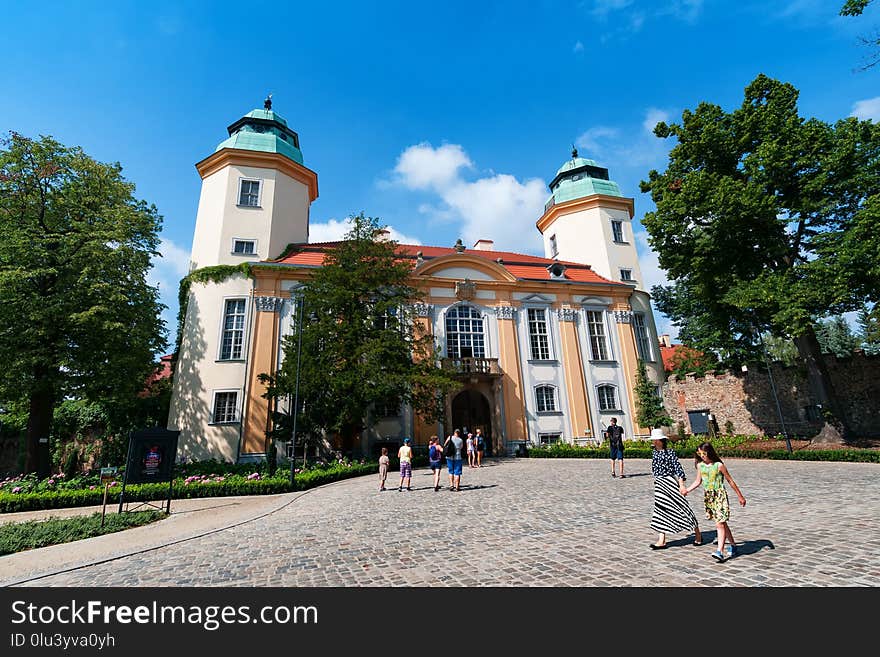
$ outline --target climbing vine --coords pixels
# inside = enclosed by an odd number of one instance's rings
[[[246,262],[238,265],[220,265],[204,267],[191,272],[181,280],[179,285],[177,326],[177,330],[174,353],[176,358],[179,353],[182,340],[190,290],[193,283],[219,283],[237,274],[242,274],[246,276],[250,276],[253,263]]]

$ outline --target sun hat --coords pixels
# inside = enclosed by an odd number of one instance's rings
[[[667,437],[661,428],[654,428],[651,432],[651,440],[662,440],[667,438]]]

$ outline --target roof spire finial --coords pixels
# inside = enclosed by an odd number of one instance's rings
[[[576,159],[578,156],[578,152],[576,147],[573,143],[572,145],[572,149],[571,153],[572,155],[572,159]]]
[[[267,111],[271,111],[272,107],[272,93],[269,93],[266,98],[264,102],[264,109]]]

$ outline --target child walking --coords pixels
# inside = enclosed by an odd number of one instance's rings
[[[736,493],[741,506],[746,506],[746,500],[712,445],[708,442],[702,442],[696,450],[695,461],[697,469],[697,478],[683,491],[684,495],[702,485],[704,489],[704,504],[707,518],[716,522],[718,549],[711,554],[719,563],[736,555],[736,546],[728,524],[730,514],[729,499],[724,485],[725,479]],[[725,553],[725,542],[729,543]]]
[[[379,491],[386,491],[385,485],[390,461],[387,447],[382,447],[379,459]]]

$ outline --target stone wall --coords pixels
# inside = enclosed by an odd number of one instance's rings
[[[745,372],[707,372],[703,378],[690,375],[680,382],[672,375],[664,386],[664,404],[674,421],[673,431],[679,421],[684,422],[686,433],[691,433],[688,411],[706,410],[714,415],[718,431],[725,432],[725,422],[732,421],[734,433],[775,435],[783,431],[766,368],[762,365],[750,364]],[[859,351],[851,357],[839,359],[826,354],[826,363],[840,402],[843,406],[857,438],[880,438],[880,356],[869,356]],[[786,367],[777,362],[772,365],[772,375],[786,429],[790,436],[810,438],[817,434],[822,424],[803,366]]]

